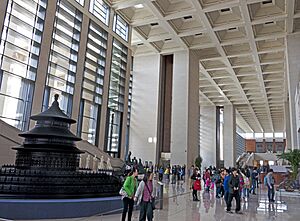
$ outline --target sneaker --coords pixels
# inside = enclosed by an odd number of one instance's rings
[[[226,210],[226,213],[228,213],[232,214],[234,212]]]

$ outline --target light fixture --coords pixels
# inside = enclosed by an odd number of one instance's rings
[[[138,4],[134,6],[135,8],[139,9],[144,8],[143,4]]]

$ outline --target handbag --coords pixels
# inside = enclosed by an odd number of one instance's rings
[[[122,187],[119,192],[119,193],[122,197],[122,199],[126,197],[128,197],[128,195],[123,186]]]
[[[152,211],[153,210],[157,209],[155,207],[155,198],[152,198],[152,193],[149,188],[147,184],[146,183],[145,181],[145,186],[146,186],[150,194],[151,199],[150,202],[152,207]]]
[[[200,191],[201,191],[201,184],[200,180],[196,180],[194,183],[194,189]]]

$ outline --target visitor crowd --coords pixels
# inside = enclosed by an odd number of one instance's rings
[[[203,183],[204,192],[209,193],[215,191],[215,195],[217,199],[224,198],[226,205],[226,212],[231,213],[232,202],[234,198],[236,202],[235,212],[241,215],[241,199],[246,199],[250,197],[250,194],[256,195],[256,190],[259,186],[259,178],[260,170],[255,167],[253,168],[247,167],[239,169],[235,168],[222,168],[218,169],[214,167],[205,168],[202,174],[198,167],[191,166],[191,168],[187,171],[186,166],[175,165],[166,167],[160,166],[144,167],[145,172],[143,179],[138,183],[136,178],[138,175],[138,169],[134,166],[126,177],[124,184],[120,192],[121,193],[124,206],[122,216],[122,221],[125,221],[126,217],[128,221],[131,221],[133,207],[135,201],[140,209],[139,221],[146,221],[144,220],[153,221],[153,211],[155,208],[155,195],[156,191],[153,183],[154,173],[160,182],[175,184],[183,183],[185,181],[187,172],[190,183],[190,188],[192,191],[192,197],[193,201],[199,201],[198,194]],[[268,172],[264,179],[264,184],[268,189],[268,194],[269,202],[274,202],[274,184],[275,182],[272,169],[268,169]]]

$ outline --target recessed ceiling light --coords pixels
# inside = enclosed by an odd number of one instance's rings
[[[271,22],[265,22],[264,25],[266,26],[275,25],[275,22],[273,21],[269,21]]]
[[[143,8],[144,8],[143,4],[138,4],[134,6],[134,7],[138,9]]]
[[[187,20],[192,19],[192,16],[185,16],[184,19]]]
[[[264,4],[270,4],[274,2],[271,0],[265,0],[267,1],[263,1],[262,4],[266,5]]]
[[[231,27],[233,28],[229,28],[228,31],[234,32],[232,31],[237,31],[237,28],[235,27]]]
[[[225,8],[220,10],[222,12],[230,12],[231,11],[230,8]]]

